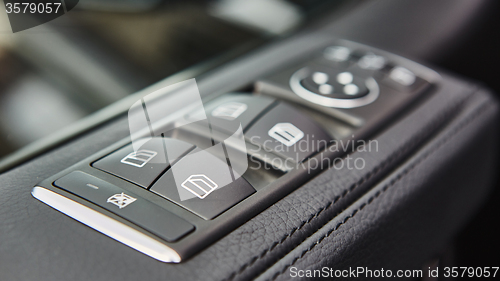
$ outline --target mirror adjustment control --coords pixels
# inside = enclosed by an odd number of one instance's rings
[[[99,169],[134,183],[147,189],[155,179],[174,162],[180,157],[195,147],[193,145],[180,140],[168,138],[155,137],[142,139],[135,141],[138,145],[139,149],[135,152],[131,144],[112,153],[93,163],[92,166]]]
[[[251,127],[245,135],[251,143],[263,148],[270,150],[279,155],[296,163],[299,163],[330,143],[332,139],[318,124],[294,108],[284,103],[280,103],[261,118]]]
[[[214,218],[236,204],[255,192],[254,188],[243,178],[235,171],[224,162],[210,153],[210,149],[202,150],[197,148],[184,157],[175,164],[152,186],[150,190],[159,195],[168,199],[203,218],[207,220]]]
[[[369,90],[365,84],[365,80],[349,71],[335,69],[331,69],[324,67],[317,67],[319,69],[310,71],[308,76],[300,81],[301,86],[307,90],[321,96],[339,99],[356,99],[365,96],[369,93]]]
[[[353,108],[363,106],[373,102],[379,97],[379,86],[375,79],[369,75],[366,71],[357,67],[352,67],[345,69],[341,69],[329,67],[316,63],[309,63],[290,74],[288,82],[282,81],[288,84],[284,87],[289,87],[292,93],[298,96],[302,100],[325,107],[346,108]]]
[[[78,196],[111,212],[133,223],[170,242],[176,241],[193,230],[194,226],[188,222],[155,204],[144,199],[131,192],[125,190],[110,183],[80,171],[75,171],[55,181],[54,185]]]

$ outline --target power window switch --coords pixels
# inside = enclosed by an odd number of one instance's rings
[[[140,149],[135,150],[131,144],[100,159],[91,165],[96,168],[104,171],[129,181],[147,189],[155,179],[169,167],[171,163],[175,162],[179,158],[195,147],[191,144],[180,140],[168,138],[155,137],[148,139],[140,139],[135,142]]]
[[[294,108],[286,104],[281,103],[268,112],[253,125],[247,132],[245,136],[250,142],[262,149],[270,150],[288,160],[298,163],[307,158],[326,146],[330,144],[333,139],[314,121]]]
[[[264,111],[274,103],[275,99],[263,96],[258,96],[246,94],[227,94],[208,103],[205,107],[205,112],[197,111],[188,115],[188,119],[198,120],[203,119],[205,113],[212,129],[232,134],[236,132],[239,128],[241,126],[242,131],[245,131],[250,124]]]

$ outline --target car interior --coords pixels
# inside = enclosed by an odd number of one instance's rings
[[[492,0],[187,0],[106,0],[24,1],[2,0],[0,12],[0,280],[323,280],[450,280],[499,278],[500,211],[498,94],[500,90],[497,68],[500,64],[500,2]]]

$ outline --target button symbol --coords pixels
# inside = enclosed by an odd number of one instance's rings
[[[409,86],[411,85],[415,82],[416,78],[414,74],[409,70],[405,68],[401,67],[396,67],[390,72],[389,76],[391,79],[405,86]]]
[[[269,136],[284,144],[289,147],[293,145],[297,142],[304,137],[304,133],[294,125],[290,123],[278,123],[271,128],[268,132]]]
[[[181,185],[182,187],[198,197],[198,198],[203,199],[218,188],[218,185],[212,180],[204,174],[197,175],[192,175],[187,178]]]
[[[324,54],[325,58],[326,58],[333,61],[341,62],[346,61],[349,59],[351,52],[348,48],[340,46],[332,46],[325,49]]]
[[[247,110],[248,106],[245,104],[237,102],[228,102],[230,103],[223,104],[219,106],[212,111],[212,116],[229,120],[233,120],[237,118],[244,112]]]
[[[361,68],[371,70],[378,70],[382,69],[385,65],[386,64],[386,60],[384,57],[373,54],[369,54],[362,56],[358,63]]]
[[[133,152],[124,157],[120,162],[126,164],[140,168],[141,168],[154,158],[157,154],[157,152],[148,150],[139,150],[135,152]]]
[[[107,199],[107,203],[111,203],[117,206],[121,209],[127,206],[137,200],[137,199],[128,195],[123,192],[121,193],[119,193],[112,196]]]

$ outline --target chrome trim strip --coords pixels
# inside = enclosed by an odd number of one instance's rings
[[[134,249],[162,262],[171,263],[180,263],[181,257],[173,249],[151,237],[129,226],[111,218],[99,212],[45,188],[36,185],[31,192],[34,197],[39,200],[57,210],[90,227]]]
[[[379,88],[377,83],[372,77],[368,78],[365,82],[366,87],[369,89],[369,93],[365,96],[359,98],[353,99],[340,99],[327,97],[310,91],[303,87],[300,83],[300,81],[308,76],[310,72],[309,68],[305,67],[295,72],[291,77],[289,83],[290,87],[294,93],[306,100],[313,103],[324,106],[338,108],[353,108],[363,106],[371,103],[377,99],[379,95]]]

